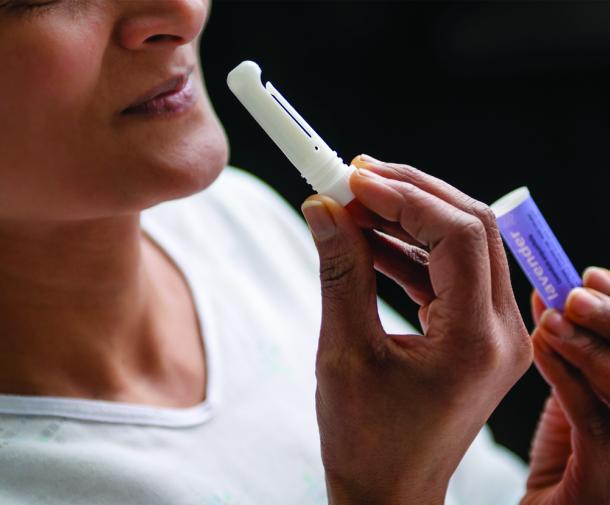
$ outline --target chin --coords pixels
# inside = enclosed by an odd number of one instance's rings
[[[228,163],[229,149],[226,135],[220,123],[216,122],[192,137],[192,141],[184,139],[170,149],[157,151],[155,158],[144,161],[139,165],[144,171],[139,173],[137,189],[131,193],[132,199],[130,207],[134,210],[141,210],[158,204],[167,201],[186,197],[201,191],[210,186],[217,178]],[[131,207],[135,202],[136,208]]]

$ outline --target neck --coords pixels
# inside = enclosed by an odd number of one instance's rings
[[[0,393],[108,397],[123,389],[128,376],[135,366],[134,358],[144,349],[155,348],[151,341],[151,292],[147,274],[147,257],[139,224],[139,215],[75,223],[14,223],[0,222],[0,354]]]

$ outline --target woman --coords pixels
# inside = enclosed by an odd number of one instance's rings
[[[315,253],[299,221],[274,193],[245,173],[225,167],[228,149],[224,134],[205,93],[196,48],[210,5],[204,0],[0,0],[1,117],[0,262],[0,494],[3,504],[47,503],[129,504],[304,503],[443,503],[509,503],[518,496],[523,469],[478,433],[494,407],[531,362],[530,341],[514,302],[502,245],[489,210],[449,186],[414,169],[361,157],[354,161],[364,169],[350,180],[360,205],[347,211],[323,196],[310,198],[303,207],[318,249],[322,289],[320,308]],[[550,337],[557,318],[545,314],[535,339],[538,351],[553,349],[585,374],[586,383],[550,351],[538,360],[556,390],[540,432],[527,503],[585,503],[602,503],[609,495],[603,473],[609,450],[601,443],[608,424],[599,421],[591,431],[579,412],[583,404],[600,409],[604,385],[606,297],[604,309],[572,321],[595,332],[597,365],[592,368],[570,344]],[[419,336],[375,297],[373,263],[418,302],[425,337]],[[569,464],[583,470],[536,480],[536,476],[564,466],[573,451]],[[553,451],[546,451],[547,435],[558,426],[562,437],[552,436]],[[561,327],[579,335],[581,330],[560,318]],[[595,292],[605,292],[596,273]],[[376,228],[394,237],[362,230]]]

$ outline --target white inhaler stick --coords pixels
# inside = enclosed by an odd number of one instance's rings
[[[253,61],[244,61],[228,74],[227,83],[230,89],[253,117],[299,171],[316,192],[331,197],[343,206],[355,198],[349,186],[349,178],[355,167],[344,164],[342,159],[338,157],[300,115],[268,81],[264,87],[261,81],[261,68]]]

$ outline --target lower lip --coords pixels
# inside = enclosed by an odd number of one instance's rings
[[[179,115],[190,109],[197,101],[197,93],[190,76],[184,87],[180,90],[161,95],[139,105],[126,110],[121,114],[124,116],[164,117],[170,117]]]

